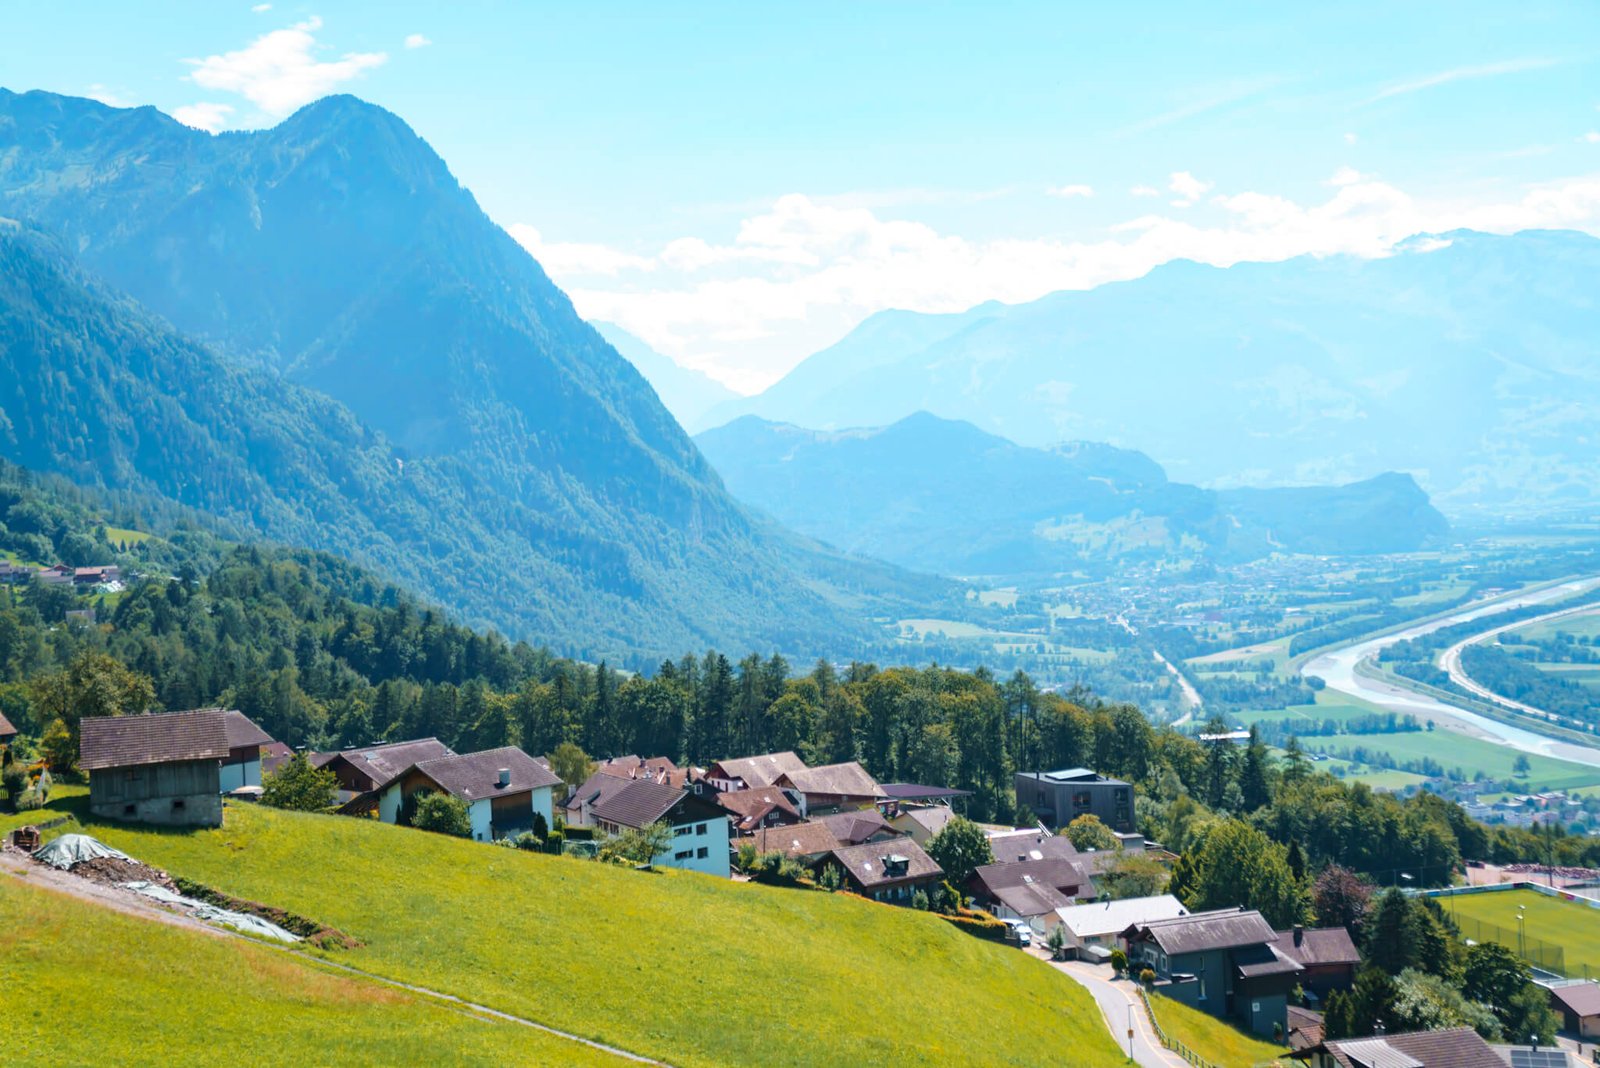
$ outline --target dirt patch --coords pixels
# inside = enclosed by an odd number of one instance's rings
[[[326,950],[363,948],[364,943],[337,929],[273,906],[234,897],[190,880],[179,878],[175,881],[176,892],[221,908],[259,917],[275,924],[302,938],[310,945]]]
[[[127,882],[145,881],[157,884],[168,890],[175,890],[174,882],[167,873],[137,861],[108,857],[76,863],[70,870],[71,875],[105,886],[118,887]]]

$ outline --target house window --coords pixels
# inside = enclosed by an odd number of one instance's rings
[[[689,834],[691,829],[689,825],[682,825],[674,827],[673,831],[674,837],[685,836]]]
[[[1073,794],[1072,802],[1075,809],[1086,809],[1090,807],[1090,793],[1087,791],[1078,791]]]
[[[185,801],[181,799],[176,799],[172,801],[172,810],[175,812],[183,811],[185,808]]]
[[[123,810],[123,816],[133,817],[136,813],[136,806],[132,804],[125,804]]]
[[[708,859],[708,847],[699,847],[696,851],[696,859]]]
[[[707,832],[707,824],[701,823],[696,826],[694,834],[704,836]]]
[[[690,859],[692,855],[692,851],[688,850],[685,850],[674,853],[674,861],[684,861]]]

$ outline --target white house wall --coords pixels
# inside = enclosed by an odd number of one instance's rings
[[[471,803],[468,808],[468,813],[471,826],[471,835],[474,840],[485,842],[492,840],[492,806],[489,798],[483,798]]]

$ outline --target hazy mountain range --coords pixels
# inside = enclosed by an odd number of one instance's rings
[[[945,585],[826,551],[738,505],[641,375],[590,327],[521,247],[487,218],[441,159],[396,116],[350,97],[324,98],[270,130],[209,136],[149,108],[121,109],[53,94],[0,92],[0,215],[13,220],[0,236],[6,272],[0,283],[0,452],[23,464],[90,482],[151,492],[243,522],[269,536],[346,553],[478,620],[580,655],[640,662],[710,644],[845,652],[877,633],[868,618],[943,596]]]
[[[745,417],[695,438],[734,494],[759,506],[792,528],[844,548],[914,568],[950,574],[1021,577],[1082,569],[1099,573],[1130,561],[1204,558],[1224,562],[1253,559],[1274,551],[1343,554],[1410,551],[1438,541],[1449,527],[1409,475],[1388,474],[1349,486],[1217,491],[1171,482],[1158,464],[1140,452],[1077,441],[1046,449],[1025,448],[968,424],[919,413],[885,428],[817,431]]]
[[[651,347],[641,339],[614,324],[595,321],[590,325],[641,373],[655,390],[662,403],[690,434],[707,427],[706,416],[719,406],[738,399],[739,395],[705,373],[684,367]]]
[[[1183,481],[1221,486],[1348,482],[1387,470],[1410,471],[1446,510],[1483,506],[1540,511],[1600,500],[1600,433],[1600,240],[1575,232],[1527,232],[1511,236],[1455,232],[1410,240],[1393,256],[1372,259],[1344,256],[1242,264],[1223,269],[1176,261],[1133,281],[1050,295],[1024,305],[983,304],[961,314],[929,315],[895,311],[873,316],[836,345],[813,355],[761,395],[722,405],[707,417],[716,424],[747,414],[809,427],[884,426],[920,410],[962,420],[1029,446],[1086,438],[1143,450]]]

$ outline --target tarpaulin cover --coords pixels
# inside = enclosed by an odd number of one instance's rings
[[[67,870],[82,862],[108,857],[124,860],[132,860],[126,854],[107,846],[90,836],[81,834],[65,834],[46,844],[32,854],[32,858],[62,870]]]
[[[120,884],[125,888],[165,904],[191,910],[196,917],[205,921],[224,925],[249,933],[285,942],[300,942],[300,937],[269,921],[253,915],[223,909],[195,899],[184,897],[153,883],[141,881]]]

